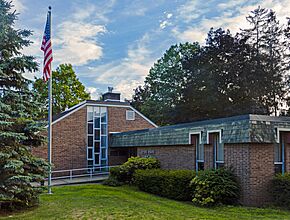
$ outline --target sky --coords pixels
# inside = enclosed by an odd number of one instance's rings
[[[186,42],[198,42],[204,45],[207,32],[211,27],[228,29],[234,34],[242,28],[250,27],[245,18],[249,12],[259,6],[275,10],[282,24],[286,22],[286,17],[290,17],[290,0],[177,0],[73,0],[11,0],[19,14],[16,28],[33,30],[33,36],[29,39],[34,43],[29,47],[24,49],[24,54],[35,56],[41,70],[43,57],[40,47],[43,34],[48,6],[52,6],[52,39],[54,60],[53,69],[62,63],[71,63],[79,79],[90,93],[93,99],[97,99],[101,93],[107,92],[107,86],[112,86],[116,92],[121,92],[123,98],[131,99],[137,85],[142,85],[152,66],[164,53],[171,45]],[[27,78],[41,77],[41,71],[31,73],[24,73]]]

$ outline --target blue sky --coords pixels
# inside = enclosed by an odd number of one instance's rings
[[[54,57],[53,68],[62,63],[71,63],[81,81],[91,93],[93,98],[97,98],[99,94],[106,91],[108,86],[113,86],[115,90],[121,92],[123,98],[131,98],[133,91],[138,85],[142,85],[149,70],[156,60],[161,57],[172,44],[197,41],[203,44],[208,30],[212,27],[216,28],[220,27],[229,28],[234,34],[241,27],[248,27],[245,17],[248,13],[259,5],[263,7],[275,9],[282,23],[286,21],[285,17],[290,15],[290,0],[222,0],[170,0],[136,0],[132,1],[126,0],[24,0],[13,0],[16,9],[20,14],[16,27],[31,29],[35,33],[31,38],[33,45],[25,49],[25,53],[35,56],[41,65],[42,59],[42,54],[39,48],[41,43],[48,5],[52,5],[52,30],[53,52]],[[26,73],[26,77],[31,79],[42,76],[40,72]]]

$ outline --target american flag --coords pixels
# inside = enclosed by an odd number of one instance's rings
[[[43,79],[45,82],[48,81],[51,75],[51,63],[53,59],[52,54],[52,47],[51,40],[50,25],[51,27],[50,20],[50,12],[49,10],[47,17],[47,19],[44,34],[42,42],[41,49],[44,53],[43,72]]]

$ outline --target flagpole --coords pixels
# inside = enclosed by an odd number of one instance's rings
[[[49,166],[48,183],[48,194],[52,194],[51,189],[51,179],[52,175],[51,175],[52,153],[52,66],[50,63],[50,71],[51,71],[49,80],[48,85],[48,124],[48,160]],[[49,6],[49,12],[48,10],[49,15],[50,31],[50,35],[51,33],[51,6]]]

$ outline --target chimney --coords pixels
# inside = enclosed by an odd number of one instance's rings
[[[113,87],[108,87],[108,92],[104,93],[102,96],[103,101],[120,101],[120,93],[114,93],[113,91]]]

